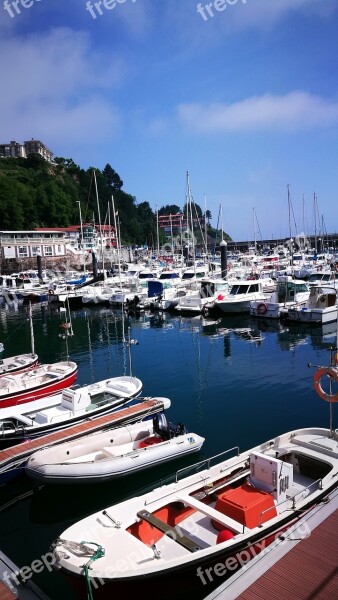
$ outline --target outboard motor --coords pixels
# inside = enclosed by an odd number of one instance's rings
[[[168,422],[164,413],[157,413],[156,415],[155,413],[153,420],[154,430],[156,434],[157,434],[164,440],[170,439],[170,431]]]
[[[177,426],[173,425],[170,421],[169,423],[164,413],[156,413],[153,419],[154,429],[155,433],[159,435],[163,440],[167,440],[177,436],[185,434],[187,432],[185,427],[182,423],[178,423]]]

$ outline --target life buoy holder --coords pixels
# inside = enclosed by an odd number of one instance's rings
[[[314,377],[314,388],[318,395],[324,400],[331,403],[338,402],[338,392],[334,394],[327,394],[323,389],[321,385],[321,380],[324,375],[328,377],[338,383],[338,369],[333,367],[321,367],[315,372]]]
[[[267,312],[268,308],[267,304],[265,303],[259,303],[256,310],[258,315],[263,315]]]

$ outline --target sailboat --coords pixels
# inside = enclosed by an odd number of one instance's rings
[[[29,318],[30,326],[31,348],[31,353],[27,353],[5,358],[0,360],[0,378],[7,375],[16,374],[22,373],[34,368],[37,364],[38,360],[38,356],[35,352],[34,345],[34,335],[32,317],[31,304],[29,304]],[[0,351],[3,351],[4,348],[2,344],[2,350],[0,345]]]

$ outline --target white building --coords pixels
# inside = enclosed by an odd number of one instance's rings
[[[18,260],[28,258],[33,258],[39,255],[46,258],[56,258],[65,257],[67,253],[66,246],[68,242],[64,233],[56,230],[50,229],[51,230],[37,231],[0,231],[0,240],[1,258],[6,260],[11,259]]]

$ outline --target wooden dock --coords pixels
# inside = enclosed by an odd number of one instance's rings
[[[208,595],[205,600],[277,600],[330,600],[337,596],[338,588],[338,488],[330,496],[329,501],[316,506],[293,527],[288,530],[270,546]]]
[[[26,583],[20,583],[16,576],[19,572],[19,568],[2,552],[0,550],[0,600],[50,600],[47,596],[31,579],[27,579]]]
[[[106,429],[113,428],[140,420],[145,417],[159,412],[164,409],[164,403],[162,398],[145,398],[136,404],[119,409],[110,414],[94,418],[90,418],[86,421],[65,429],[30,440],[21,443],[0,451],[0,475],[24,463],[33,452],[45,447],[78,438],[84,435]]]

